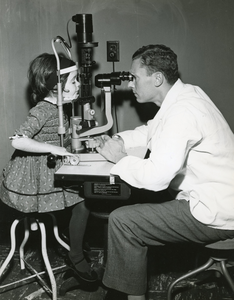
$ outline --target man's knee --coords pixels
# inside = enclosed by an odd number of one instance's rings
[[[109,224],[115,223],[119,221],[118,220],[122,219],[124,215],[124,207],[119,207],[121,208],[118,208],[111,212],[109,216]]]
[[[109,219],[108,224],[109,222],[109,227],[121,227],[125,224],[131,223],[132,213],[132,206],[125,206],[118,208],[111,212],[110,216],[109,214]]]

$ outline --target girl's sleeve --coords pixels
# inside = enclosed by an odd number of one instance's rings
[[[44,125],[48,119],[50,113],[47,108],[42,107],[38,108],[39,107],[33,107],[29,112],[29,114],[26,119],[24,123],[15,131],[14,136],[18,137],[22,136],[30,138],[33,138],[35,134],[37,134],[41,129]]]

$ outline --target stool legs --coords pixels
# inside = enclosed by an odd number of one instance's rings
[[[186,279],[199,273],[205,270],[210,267],[213,263],[213,259],[211,258],[210,258],[207,263],[200,267],[195,270],[191,271],[184,275],[180,277],[172,283],[169,287],[168,291],[167,300],[172,300],[172,291],[175,285],[179,282]]]
[[[211,257],[207,262],[207,263],[200,267],[192,271],[191,271],[184,275],[180,277],[172,283],[169,287],[167,296],[167,300],[172,300],[172,291],[176,284],[181,281],[193,276],[203,271],[209,270],[213,270],[218,271],[223,274],[223,275],[227,281],[233,293],[234,293],[234,284],[232,279],[231,278],[227,269],[226,263],[226,259],[218,259]],[[215,265],[218,264],[218,266]]]
[[[222,260],[221,262],[220,260],[220,264],[222,272],[222,273],[226,279],[229,284],[230,287],[234,295],[234,284],[232,278],[230,276],[229,272],[228,272],[226,264],[224,260]]]
[[[30,218],[30,216],[24,218],[24,232],[24,236],[23,240],[20,245],[19,249],[20,263],[21,270],[25,270],[24,248],[29,238],[30,233],[29,222],[30,221],[31,230],[35,231],[40,229],[41,237],[41,249],[42,255],[45,265],[50,281],[51,286],[51,290],[46,287],[47,291],[51,292],[52,296],[52,300],[57,300],[57,286],[53,270],[51,267],[47,252],[46,231],[44,222],[36,218]],[[13,256],[15,252],[16,246],[16,228],[21,220],[17,219],[12,223],[10,231],[11,245],[10,251],[7,257],[3,263],[0,268],[0,279],[4,271],[7,267]],[[56,239],[65,249],[70,250],[70,246],[67,244],[59,237],[57,224],[56,219],[53,214],[47,214],[52,217],[53,225],[53,231]],[[38,273],[33,269],[36,276],[42,281],[40,277],[40,273]]]
[[[66,249],[69,251],[70,251],[70,246],[65,243],[59,236],[58,232],[58,228],[57,224],[56,219],[53,214],[49,214],[51,217],[53,221],[53,227],[54,235],[56,239],[59,243],[60,244]]]
[[[55,278],[49,261],[47,252],[46,241],[46,235],[45,226],[43,222],[38,222],[39,228],[40,226],[41,236],[41,249],[44,262],[50,279],[52,292],[52,299],[55,300],[57,299],[57,286]]]
[[[105,225],[104,223],[104,258],[103,265],[106,266],[107,257],[108,253],[108,223],[107,221]]]
[[[30,232],[29,229],[28,222],[28,218],[24,218],[24,227],[25,229],[24,234],[24,238],[19,248],[20,262],[20,264],[21,270],[25,270],[24,253],[24,247],[28,240]]]
[[[2,275],[7,266],[11,260],[14,254],[16,246],[16,237],[15,233],[16,227],[18,224],[20,220],[17,219],[12,223],[10,231],[11,243],[11,248],[9,253],[3,264],[1,265],[0,270],[0,279]]]

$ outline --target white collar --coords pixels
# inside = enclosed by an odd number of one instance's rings
[[[57,105],[57,98],[55,97],[45,97],[44,100],[53,104]]]

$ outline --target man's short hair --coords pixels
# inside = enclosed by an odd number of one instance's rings
[[[149,46],[144,46],[139,49],[133,54],[132,59],[133,60],[137,59],[139,58],[143,67],[147,70],[147,75],[151,75],[156,72],[161,72],[165,77],[169,84],[174,84],[177,80],[179,77],[178,67],[177,60],[177,55],[168,47],[164,45],[147,45]]]

